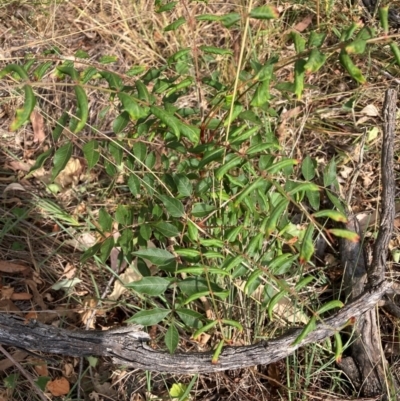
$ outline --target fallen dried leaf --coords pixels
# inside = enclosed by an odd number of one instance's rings
[[[313,19],[313,15],[311,14],[307,16],[302,20],[302,21],[296,24],[293,28],[293,29],[298,31],[299,32],[303,32],[311,23]]]
[[[53,396],[60,396],[68,394],[68,393],[70,389],[70,385],[67,379],[63,377],[62,378],[53,380],[53,381],[48,382],[46,387],[50,392]]]
[[[27,300],[28,300],[32,299],[32,295],[28,293],[13,293],[10,299],[14,301]]]
[[[30,119],[32,126],[34,134],[34,143],[36,143],[40,144],[45,140],[46,136],[44,130],[44,121],[43,117],[38,111],[34,110],[30,115]]]
[[[48,376],[49,374],[46,361],[38,359],[34,360],[32,360],[32,363],[36,372],[39,376]]]
[[[5,273],[12,274],[19,273],[23,273],[25,274],[29,272],[29,267],[24,266],[24,265],[17,264],[6,261],[0,261],[0,271]]]
[[[18,350],[11,354],[14,360],[18,362],[20,362],[24,360],[28,355],[28,352],[27,352],[23,350]],[[14,366],[13,360],[5,358],[7,359],[0,360],[0,372],[2,372],[11,367]]]
[[[3,286],[0,291],[1,293],[1,299],[4,300],[10,300],[14,292],[14,288],[13,287],[9,287]]]
[[[55,183],[59,185],[64,188],[72,184],[76,185],[79,181],[81,175],[83,171],[83,167],[81,163],[80,159],[75,158],[71,158],[68,162],[66,166],[55,179]]]

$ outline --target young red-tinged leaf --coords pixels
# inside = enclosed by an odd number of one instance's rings
[[[151,326],[157,324],[163,320],[167,316],[171,313],[171,309],[156,308],[148,310],[143,310],[137,313],[126,321],[128,323],[134,323],[139,324],[145,326]]]
[[[300,264],[304,264],[309,262],[311,258],[314,253],[313,236],[314,228],[313,224],[309,223],[303,238],[300,250],[300,254],[299,258]]]
[[[313,214],[313,217],[317,218],[324,217],[329,218],[335,221],[340,222],[347,223],[348,220],[346,215],[345,215],[338,211],[332,210],[322,210]]]
[[[29,85],[24,85],[25,98],[23,107],[16,110],[16,115],[14,119],[11,123],[9,129],[13,132],[15,131],[28,121],[36,103],[36,99],[31,86]]]
[[[295,345],[300,344],[303,339],[310,333],[315,329],[316,325],[316,316],[312,316],[310,320],[304,328],[300,334],[295,340],[292,345]]]
[[[355,232],[343,229],[329,229],[328,232],[336,236],[337,237],[343,238],[355,243],[358,243],[360,240],[360,236],[356,233]]]
[[[179,334],[177,329],[173,323],[171,323],[166,333],[164,341],[170,353],[173,354],[175,351],[177,347],[179,340]]]
[[[218,364],[219,357],[222,351],[224,343],[224,340],[221,340],[216,349],[214,352],[212,359],[212,364]]]
[[[342,340],[339,332],[335,332],[334,336],[335,338],[335,361],[338,363],[340,363],[342,359],[343,347]]]
[[[149,260],[149,261],[155,265],[160,266],[165,265],[173,261],[176,258],[171,253],[163,249],[153,248],[149,248],[133,252],[133,255],[135,255],[143,259]]]
[[[337,308],[341,308],[345,305],[339,300],[332,300],[323,305],[316,313],[318,315],[320,315],[332,309]]]
[[[381,25],[383,29],[385,35],[387,35],[389,30],[388,17],[389,10],[389,6],[381,6],[383,7],[379,7],[379,16]]]
[[[250,15],[251,18],[260,19],[277,19],[279,16],[279,12],[276,7],[272,6],[261,6],[255,8],[251,10]]]

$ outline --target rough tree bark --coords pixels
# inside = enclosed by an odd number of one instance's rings
[[[341,255],[342,265],[345,270],[344,275],[345,290],[347,298],[350,301],[362,294],[366,287],[371,288],[385,281],[385,271],[388,246],[392,235],[395,212],[395,182],[393,168],[393,158],[394,136],[396,124],[396,116],[397,90],[387,89],[383,109],[384,124],[381,159],[382,193],[382,210],[378,236],[374,248],[372,262],[368,269],[362,245],[345,240],[341,241]],[[389,379],[381,341],[379,328],[377,322],[376,309],[371,309],[360,317],[353,331],[354,341],[351,346],[351,356],[342,360],[339,365],[359,390],[362,395],[367,397],[382,395],[389,396]],[[361,234],[357,220],[353,215],[346,228]],[[397,385],[393,382],[392,387]]]

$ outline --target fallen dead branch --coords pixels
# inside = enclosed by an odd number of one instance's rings
[[[265,340],[253,345],[238,347],[225,347],[216,364],[212,364],[212,352],[189,353],[179,353],[171,354],[154,350],[146,344],[148,335],[134,327],[130,336],[127,327],[124,332],[106,331],[73,331],[62,329],[32,321],[26,323],[8,315],[0,315],[0,343],[21,348],[65,355],[76,356],[87,356],[92,355],[113,357],[113,362],[130,367],[153,371],[177,373],[203,373],[234,369],[263,364],[268,364],[286,357],[299,348],[307,344],[321,341],[355,321],[363,314],[373,308],[382,298],[386,293],[392,293],[392,287],[388,282],[383,282],[370,291],[366,291],[339,311],[336,315],[326,319],[318,324],[316,330],[312,331],[300,344],[292,345],[295,340],[299,335],[302,329],[296,329],[287,334],[272,340]]]

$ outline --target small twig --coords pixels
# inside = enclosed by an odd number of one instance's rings
[[[32,386],[34,391],[37,393],[41,400],[46,401],[48,401],[48,399],[39,389],[31,376],[21,365],[21,364],[14,359],[11,354],[9,354],[0,344],[0,351],[9,359],[10,359],[17,368],[22,374],[29,382]]]

